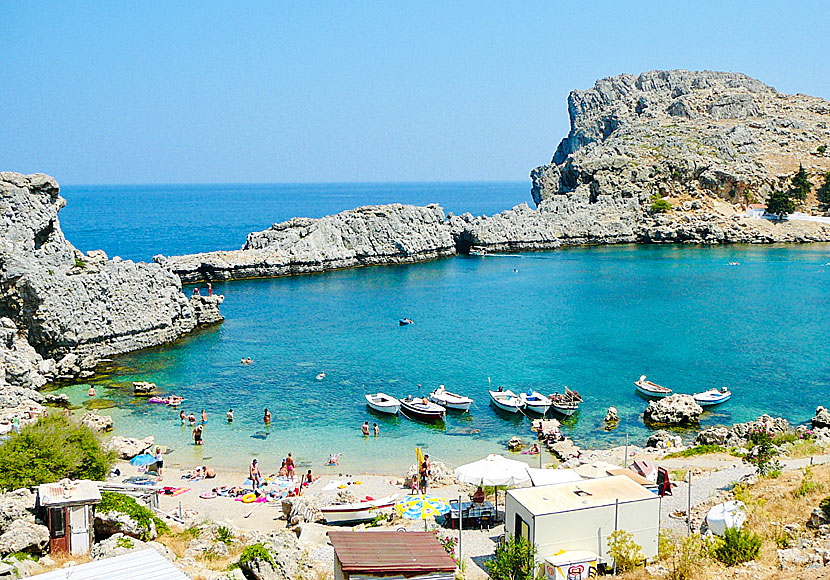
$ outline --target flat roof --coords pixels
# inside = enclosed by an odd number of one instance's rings
[[[39,504],[44,507],[51,506],[90,503],[96,503],[101,501],[101,496],[97,482],[89,480],[79,480],[75,481],[65,481],[45,484],[41,484],[38,488]]]
[[[614,504],[617,499],[621,503],[642,500],[657,499],[657,496],[625,475],[616,475],[607,477],[542,486],[510,490],[506,493],[535,515],[543,515]]]
[[[329,531],[328,535],[334,548],[336,556],[344,572],[368,572],[377,573],[455,571],[456,565],[432,532],[364,531]]]
[[[155,550],[151,548],[122,555],[64,568],[38,575],[32,577],[41,580],[123,580],[127,578],[131,580],[189,580],[189,578],[171,562],[166,559]]]

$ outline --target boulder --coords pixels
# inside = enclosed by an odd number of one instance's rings
[[[142,381],[138,381],[131,383],[133,384],[134,394],[138,396],[149,396],[155,393],[157,388],[155,383],[148,382]]]
[[[104,446],[115,451],[118,459],[131,459],[149,449],[154,445],[155,440],[153,436],[148,436],[143,439],[139,439],[120,436],[113,436]]]
[[[830,411],[823,406],[819,406],[816,410],[815,416],[811,420],[811,424],[813,428],[830,428]]]
[[[154,541],[146,542],[118,533],[103,541],[95,543],[90,550],[90,557],[94,560],[103,559],[152,548],[168,560],[172,561],[176,558],[172,551],[164,545]]]
[[[671,425],[688,424],[697,423],[703,411],[702,407],[696,403],[691,395],[681,394],[674,394],[657,401],[651,401],[644,413],[644,419],[648,423]]]
[[[507,446],[510,451],[521,451],[523,444],[521,437],[514,436],[508,442]]]
[[[431,468],[429,478],[429,483],[431,486],[438,485],[451,485],[457,482],[453,470],[445,465],[442,461],[435,460],[430,462]],[[412,464],[406,473],[403,484],[405,488],[411,488],[413,480],[417,481],[419,470],[417,465]]]
[[[695,445],[726,445],[731,431],[725,427],[712,427],[699,432],[696,436],[694,442]]]
[[[618,422],[620,419],[616,407],[609,407],[604,420],[607,423]]]
[[[7,531],[13,522],[19,520],[32,520],[35,507],[36,499],[36,495],[27,488],[22,488],[17,490],[5,493],[0,496],[0,533]]]
[[[646,443],[646,448],[660,449],[677,448],[682,447],[682,439],[680,436],[674,435],[664,430],[658,430],[650,435]]]
[[[240,560],[239,565],[247,578],[255,580],[294,580],[301,577],[305,564],[305,554],[296,536],[292,533],[284,531],[279,531],[268,534],[262,544],[272,559],[272,563],[261,558],[255,558],[246,561]]]
[[[81,419],[81,424],[96,432],[103,432],[113,430],[113,420],[111,416],[104,415],[100,415],[94,410],[84,414]]]
[[[743,446],[747,443],[750,432],[757,429],[766,430],[774,436],[784,434],[793,431],[792,427],[787,420],[779,417],[775,418],[769,415],[765,414],[755,420],[748,422],[734,424],[729,430],[729,435],[727,438],[727,445]]]
[[[96,537],[101,538],[107,538],[119,533],[123,535],[138,539],[149,540],[155,539],[158,535],[154,522],[150,520],[149,529],[126,513],[111,511],[96,510],[94,521],[94,528]]]
[[[6,529],[0,537],[0,554],[6,555],[11,553],[22,552],[37,554],[41,554],[48,545],[49,541],[49,530],[45,526],[26,520],[14,520]]]
[[[68,395],[64,393],[44,393],[44,402],[50,404],[58,406],[66,407],[70,405],[70,401]]]
[[[289,525],[296,525],[303,522],[318,523],[325,523],[325,517],[320,510],[320,508],[332,502],[331,498],[327,498],[320,496],[302,496],[298,497],[287,497],[282,500],[282,510]]]
[[[548,449],[558,458],[563,461],[567,461],[573,458],[577,458],[581,453],[580,448],[576,446],[572,440],[568,438],[565,438],[559,441],[548,445]]]

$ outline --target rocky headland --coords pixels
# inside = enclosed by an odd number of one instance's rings
[[[493,252],[548,250],[565,245],[635,243],[798,243],[830,241],[830,223],[806,220],[775,221],[746,215],[749,204],[763,202],[772,191],[784,189],[801,164],[816,189],[823,184],[830,167],[830,102],[816,97],[783,94],[757,80],[738,73],[673,70],[620,75],[599,80],[590,90],[572,92],[567,100],[571,131],[560,143],[550,163],[531,171],[534,210],[525,203],[492,216],[448,215],[438,206],[417,207],[397,204],[365,207],[318,219],[296,218],[250,235],[242,250],[153,258],[188,282],[282,276],[358,266],[415,262],[470,252],[473,247]],[[801,208],[809,214],[819,210],[814,192]],[[666,201],[668,211],[656,212],[652,206],[657,198]]]
[[[59,194],[59,186],[53,178],[42,174],[25,175],[3,171],[0,175],[0,406],[11,410],[40,404],[45,398],[35,390],[55,379],[87,376],[101,358],[171,342],[203,325],[220,321],[219,306],[222,296],[185,297],[179,277],[156,264],[136,263],[116,257],[110,260],[101,249],[83,253],[66,240],[61,230],[58,214],[66,202]]]

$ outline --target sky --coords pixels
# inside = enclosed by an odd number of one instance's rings
[[[830,97],[830,11],[822,2],[620,2],[489,2],[254,2],[98,3],[0,0],[0,64],[0,170],[49,173],[65,184],[525,180],[534,166],[547,163],[569,127],[566,100],[570,90],[590,88],[596,79],[625,72],[678,68],[741,71],[781,90]]]

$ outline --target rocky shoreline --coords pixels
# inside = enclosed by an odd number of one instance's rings
[[[588,91],[573,91],[567,101],[572,130],[560,143],[551,162],[531,171],[533,210],[526,203],[492,216],[448,215],[438,206],[417,207],[397,204],[365,207],[318,219],[296,218],[251,234],[241,250],[153,258],[187,282],[272,277],[370,265],[409,263],[468,253],[472,247],[492,252],[549,250],[572,245],[638,243],[749,244],[830,242],[830,224],[816,221],[772,221],[747,215],[748,206],[765,200],[771,192],[786,188],[791,175],[803,164],[815,191],[823,184],[830,169],[830,103],[822,98],[784,94],[754,79],[737,73],[673,70],[602,78]],[[803,204],[808,213],[819,212],[819,202],[812,193]],[[654,211],[653,204],[658,199],[665,203],[663,212]]]

